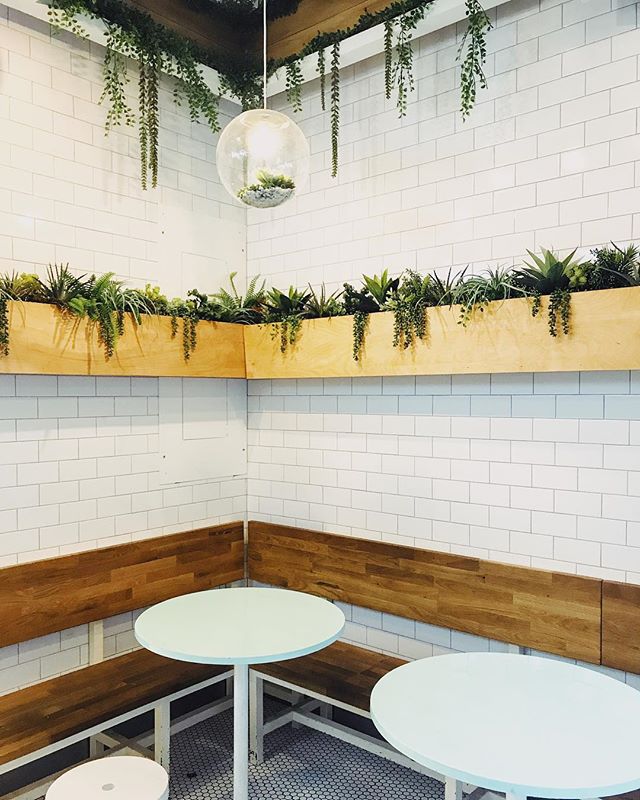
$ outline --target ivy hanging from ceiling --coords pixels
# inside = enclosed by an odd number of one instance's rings
[[[169,75],[173,81],[173,100],[179,105],[186,99],[192,121],[203,118],[214,132],[219,131],[218,112],[218,98],[205,83],[199,64],[199,52],[193,44],[169,29],[157,23],[148,15],[117,0],[52,0],[49,6],[49,18],[55,28],[68,30],[85,39],[87,34],[78,18],[83,15],[104,21],[106,31],[105,55],[103,67],[104,85],[101,101],[108,104],[106,132],[120,125],[134,126],[136,121],[136,115],[128,103],[127,89],[130,79],[128,72],[128,58],[138,62],[138,109],[137,120],[140,146],[141,180],[143,188],[157,186],[159,155],[159,83],[162,72]]]
[[[168,75],[173,82],[173,97],[178,106],[186,100],[192,121],[204,120],[214,133],[219,130],[218,113],[219,96],[213,93],[205,81],[200,65],[204,64],[217,70],[220,77],[220,93],[238,98],[245,110],[260,106],[262,93],[260,60],[256,52],[247,51],[232,57],[225,53],[206,50],[153,20],[151,16],[121,0],[49,0],[49,19],[55,28],[68,30],[81,37],[87,36],[82,24],[82,15],[101,20],[105,25],[104,89],[101,100],[107,104],[106,131],[122,125],[138,127],[142,187],[157,187],[160,157],[158,140],[160,127],[159,86],[162,73]],[[302,59],[316,53],[322,111],[328,109],[330,116],[331,173],[337,175],[339,162],[340,96],[340,42],[347,38],[377,25],[382,25],[384,58],[384,93],[388,100],[395,95],[399,117],[407,115],[410,94],[415,90],[413,67],[413,34],[434,0],[396,0],[383,10],[375,13],[365,12],[351,28],[318,34],[297,53],[284,59],[269,61],[268,74],[284,67],[287,99],[296,113],[302,110]],[[475,102],[478,87],[485,87],[486,32],[492,25],[479,0],[466,0],[467,28],[459,46],[458,59],[461,65],[461,114],[466,119]],[[192,9],[244,24],[248,42],[260,31],[261,10],[252,0],[182,0]],[[295,14],[301,0],[268,0],[269,19]],[[138,111],[134,111],[128,101],[129,59],[138,63]]]
[[[301,87],[303,82],[302,70],[293,66],[312,53],[318,52],[318,74],[320,78],[321,107],[325,111],[325,49],[332,47],[331,81],[330,132],[333,176],[337,176],[340,114],[339,109],[339,92],[340,70],[339,50],[335,49],[341,41],[376,25],[382,24],[384,61],[384,93],[388,100],[395,94],[399,118],[407,116],[409,96],[415,89],[413,69],[413,34],[435,0],[397,0],[378,13],[366,12],[352,28],[317,35],[297,54],[285,60],[287,99],[295,112],[302,107]],[[491,22],[479,0],[465,0],[467,27],[456,55],[460,66],[461,113],[464,120],[469,115],[475,103],[478,87],[485,88],[487,84],[484,69],[486,58],[486,33],[491,27]],[[272,63],[272,70],[282,65]]]

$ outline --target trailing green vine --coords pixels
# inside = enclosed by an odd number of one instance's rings
[[[191,121],[203,118],[214,132],[219,131],[218,114],[218,99],[204,81],[199,64],[203,60],[201,52],[196,46],[169,29],[157,23],[147,14],[119,0],[49,0],[49,19],[55,28],[69,30],[78,36],[87,37],[78,16],[84,15],[104,22],[106,29],[106,43],[103,70],[105,87],[100,100],[108,103],[106,126],[107,132],[120,125],[133,125],[136,117],[126,100],[126,87],[128,83],[127,58],[137,61],[139,69],[139,101],[138,124],[141,162],[141,181],[143,188],[157,187],[159,163],[159,85],[161,72],[165,72],[175,80],[174,99],[178,105],[185,96],[188,103]]]
[[[0,297],[0,355],[5,356],[9,356],[9,327],[8,304],[8,299],[5,297]]]
[[[299,61],[296,60],[288,63],[286,66],[286,96],[287,100],[292,106],[294,112],[298,112],[302,111],[301,87],[303,82],[303,77]]]
[[[427,7],[423,5],[404,13],[399,19],[396,46],[396,56],[392,72],[392,82],[397,88],[397,107],[400,118],[406,116],[408,105],[408,93],[415,91],[415,82],[413,72],[413,48],[412,44],[413,34],[417,25],[424,17]]]
[[[321,107],[322,111],[326,111],[326,56],[325,49],[323,48],[318,51],[318,56],[317,71],[319,75],[320,87],[320,93]]]
[[[384,75],[385,95],[386,99],[390,99],[393,87],[393,42],[394,24],[393,20],[386,20],[384,23],[384,36],[383,40],[384,52]]]
[[[486,88],[487,84],[484,68],[487,53],[486,46],[486,33],[492,26],[488,16],[486,12],[478,0],[466,0],[466,13],[468,25],[460,44],[458,52],[458,59],[461,63],[461,74],[460,78],[461,92],[461,112],[463,120],[467,118],[475,104],[478,84],[481,88]]]
[[[331,69],[331,155],[332,167],[331,174],[333,178],[337,176],[339,161],[339,137],[340,115],[340,42],[335,42],[332,48]]]

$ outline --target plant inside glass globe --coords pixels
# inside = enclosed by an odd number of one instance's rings
[[[250,206],[260,208],[265,208],[278,206],[290,198],[295,189],[295,183],[293,179],[283,174],[273,174],[265,170],[259,170],[256,176],[257,182],[246,186],[238,191],[238,196],[241,201]]]

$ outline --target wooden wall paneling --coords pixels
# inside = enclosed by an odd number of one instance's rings
[[[595,663],[600,663],[601,581],[573,575],[513,566],[473,558],[259,522],[251,522],[248,547],[248,571],[251,579],[302,591],[477,635]]]
[[[302,0],[295,14],[273,20],[269,25],[269,57],[275,59],[284,58],[298,52],[319,33],[325,33],[348,29],[354,26],[365,12],[376,13],[387,8],[389,4],[388,0],[370,0],[366,2],[359,0]]]
[[[178,0],[127,0],[130,4],[150,15],[155,21],[196,43],[204,49],[238,57],[246,50],[257,51],[258,42],[256,37],[247,38],[247,32],[238,26],[234,27],[216,11],[215,4],[211,2],[211,10],[195,8],[192,4]]]
[[[356,377],[360,376],[501,373],[639,369],[640,362],[640,287],[572,294],[571,334],[551,337],[548,332],[546,311],[548,299],[543,298],[540,314],[532,319],[530,300],[520,299],[490,303],[483,313],[477,313],[466,328],[458,324],[459,308],[428,309],[428,336],[408,350],[393,347],[393,315],[389,313],[371,314],[363,354],[357,363],[352,356],[352,317],[302,321],[297,343],[281,355],[278,339],[272,339],[270,326],[251,326],[245,332],[247,378]]]
[[[603,581],[602,610],[602,665],[640,674],[640,586],[612,581]]]
[[[6,646],[72,627],[144,607],[181,594],[207,589],[244,578],[244,555],[243,524],[238,522],[150,539],[0,569],[0,647]]]
[[[198,344],[189,361],[184,361],[181,322],[177,336],[172,340],[170,318],[147,315],[138,327],[127,317],[125,324],[125,334],[118,342],[116,351],[111,359],[107,360],[99,340],[96,326],[63,313],[54,307],[43,304],[13,302],[9,304],[10,336],[10,356],[0,356],[0,373],[82,375],[129,375],[140,376],[245,378],[245,374],[243,326],[224,323],[199,322],[198,327]]]

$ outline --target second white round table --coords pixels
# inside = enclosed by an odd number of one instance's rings
[[[326,600],[303,593],[280,589],[258,588],[232,588],[212,590],[185,595],[165,601],[143,612],[135,624],[135,635],[140,644],[157,654],[178,660],[204,664],[234,665],[234,800],[248,800],[248,665],[292,659],[318,651],[337,640],[344,627],[345,619],[341,609]]]
[[[546,658],[512,654],[488,653],[463,653],[432,657],[408,663],[388,673],[375,685],[371,697],[371,714],[376,727],[391,744],[418,763],[455,780],[506,793],[508,798],[593,798],[620,794],[640,787],[640,763],[637,750],[637,721],[640,717],[640,692],[625,684],[593,670]]]

